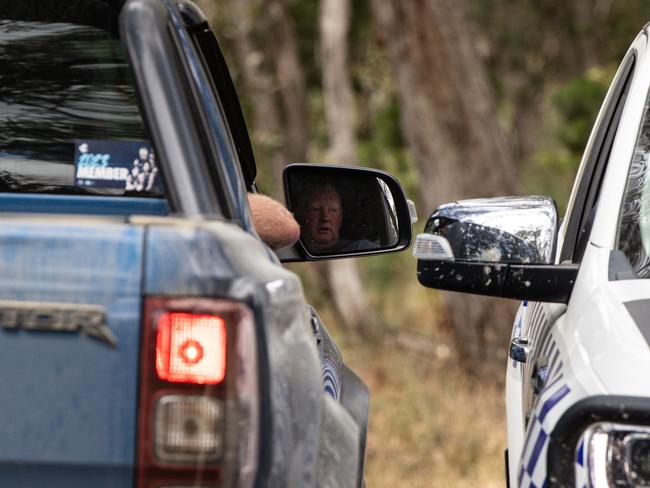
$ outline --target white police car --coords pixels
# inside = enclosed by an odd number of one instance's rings
[[[461,201],[441,206],[431,217],[413,249],[418,261],[418,280],[427,287],[522,299],[514,324],[507,370],[508,479],[510,487],[579,487],[650,486],[650,57],[647,52],[650,23],[643,29],[626,54],[604,101],[585,151],[564,219],[560,226],[553,200],[545,197],[518,197]]]

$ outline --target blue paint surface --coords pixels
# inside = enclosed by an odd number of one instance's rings
[[[21,486],[76,487],[133,486],[137,405],[137,389],[142,270],[143,230],[126,224],[48,224],[47,220],[30,222],[4,220],[0,225],[0,300],[16,300],[103,305],[107,311],[107,324],[119,342],[115,349],[98,340],[76,332],[50,332],[0,329],[0,486]]]
[[[538,470],[535,476],[533,474],[537,467],[542,451],[548,442],[549,436],[543,424],[549,413],[558,406],[561,402],[571,391],[568,385],[564,384],[563,371],[563,363],[560,357],[556,342],[552,339],[544,348],[545,355],[552,356],[546,384],[543,390],[537,398],[535,409],[536,413],[528,424],[520,468],[517,486],[521,487],[526,486],[529,480],[532,484],[534,478],[543,488],[547,483],[545,470]],[[535,438],[535,442],[532,449],[528,449]],[[536,427],[540,428],[539,432],[535,435]]]
[[[166,200],[153,198],[92,196],[16,193],[0,193],[0,212],[13,213],[57,213],[87,215],[106,215],[119,216],[142,215],[167,215],[169,211]]]
[[[338,401],[340,397],[340,382],[338,374],[337,366],[331,358],[327,358],[323,363],[321,367],[323,378],[323,388],[325,392]]]
[[[541,422],[543,422],[546,416],[556,404],[564,398],[570,391],[569,386],[564,385],[554,393],[551,397],[547,399],[543,405],[541,412],[539,416]]]
[[[542,428],[539,433],[538,437],[535,443],[531,457],[527,467],[527,473],[532,476],[535,467],[540,454],[545,443],[547,438],[547,435],[543,428]]]
[[[577,452],[577,456],[576,461],[580,466],[584,466],[583,460],[584,458],[584,440],[582,440],[580,444]]]
[[[231,261],[224,252],[224,244],[211,232],[192,227],[175,226],[150,226],[148,230],[147,248],[146,252],[147,258],[144,294],[149,295],[203,296],[217,296],[224,294],[224,287],[229,286],[235,276]]]

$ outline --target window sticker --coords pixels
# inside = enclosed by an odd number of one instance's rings
[[[87,188],[110,189],[121,189],[128,192],[162,193],[162,184],[153,149],[150,143],[143,141],[110,141],[88,140],[75,140],[75,186]]]

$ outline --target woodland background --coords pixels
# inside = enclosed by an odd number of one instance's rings
[[[253,138],[261,190],[282,200],[280,177],[283,166],[294,161],[366,165],[384,169],[396,175],[418,207],[420,219],[413,230],[420,233],[429,214],[439,203],[469,197],[527,194],[551,195],[563,212],[591,125],[619,62],[634,37],[650,17],[650,4],[643,0],[199,0],[199,4],[210,20],[229,62]],[[506,352],[515,303],[426,290],[416,282],[415,261],[409,252],[384,256],[291,266],[304,280],[306,294],[338,341],[346,360],[372,388],[366,475],[368,487],[419,486],[504,486],[503,452],[505,440],[503,388]]]

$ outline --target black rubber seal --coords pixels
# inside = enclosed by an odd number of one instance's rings
[[[575,486],[575,473],[574,469],[575,453],[578,441],[584,432],[590,425],[600,422],[613,422],[629,425],[650,425],[650,398],[625,396],[605,395],[587,397],[573,405],[563,414],[550,435],[547,453],[547,487],[552,488],[560,488],[570,486]]]

